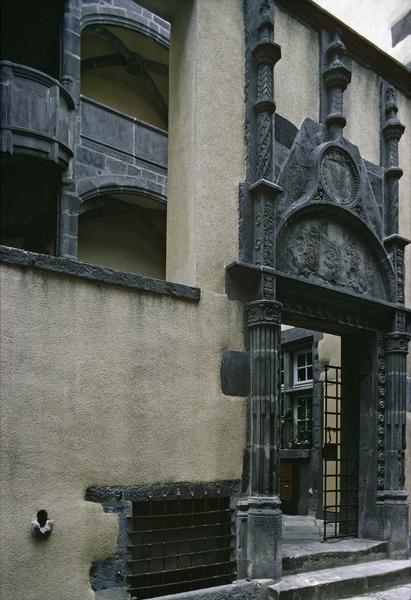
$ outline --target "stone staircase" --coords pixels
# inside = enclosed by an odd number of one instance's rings
[[[411,600],[411,560],[392,560],[387,558],[387,542],[358,539],[340,539],[321,542],[320,524],[311,517],[286,517],[284,521],[283,566],[283,578],[278,582],[267,587],[265,597],[270,600],[340,600],[347,597],[353,600]]]
[[[394,560],[384,559],[375,561],[359,562],[343,566],[322,569],[283,576],[278,583],[268,586],[267,598],[285,600],[339,600],[345,598],[351,598],[359,597],[365,599],[361,594],[367,594],[372,598],[379,598],[375,593],[400,587],[404,588],[404,597],[395,596],[395,600],[409,600],[411,596],[411,560]]]

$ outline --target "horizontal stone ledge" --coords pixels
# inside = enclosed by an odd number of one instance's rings
[[[45,255],[0,245],[0,261],[25,267],[29,267],[80,278],[95,282],[117,285],[145,292],[165,295],[184,300],[199,301],[201,296],[201,290],[198,288],[148,277],[144,277],[137,274],[114,270],[98,266],[80,262],[74,259]]]
[[[161,482],[157,483],[125,486],[118,485],[108,486],[91,486],[87,488],[85,495],[85,500],[106,504],[115,501],[117,502],[121,500],[130,501],[136,501],[150,498],[154,500],[161,500],[165,498],[171,499],[175,498],[186,499],[207,495],[210,497],[237,496],[240,491],[240,480],[218,480],[220,481],[202,482]]]

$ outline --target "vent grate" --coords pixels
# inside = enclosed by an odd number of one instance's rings
[[[142,600],[167,594],[171,594],[231,583],[235,577],[233,511],[229,496],[193,496],[189,498],[172,497],[150,498],[133,502],[133,515],[128,517],[129,529],[129,542],[128,549],[130,558],[127,562],[129,591],[133,600]]]

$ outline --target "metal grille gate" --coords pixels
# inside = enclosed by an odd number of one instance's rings
[[[341,367],[328,365],[325,369],[323,416],[323,503],[324,525],[323,538],[328,539],[343,537],[352,537],[358,535],[358,420],[355,414],[347,414],[342,405],[342,374]]]
[[[195,496],[187,499],[176,497],[153,498],[133,502],[133,516],[129,517],[130,529],[128,550],[130,554],[127,578],[132,599],[143,599],[230,583],[235,579],[235,573],[233,523],[233,510],[230,505],[230,496]]]

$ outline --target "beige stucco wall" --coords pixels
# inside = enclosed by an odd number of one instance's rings
[[[306,117],[319,121],[319,41],[318,34],[312,29],[304,25],[294,17],[279,8],[276,8],[275,19],[275,42],[281,46],[281,60],[276,64],[274,72],[275,98],[278,113],[288,119],[299,128]]]
[[[6,600],[16,600],[28,595],[26,582],[30,581],[30,600],[67,600],[92,598],[88,580],[91,561],[114,551],[117,526],[114,516],[103,513],[101,507],[83,500],[87,485],[121,485],[170,481],[207,481],[240,478],[245,437],[245,400],[224,396],[221,391],[219,371],[222,349],[242,350],[242,308],[221,295],[204,291],[199,304],[44,272],[4,265],[2,269],[2,415],[1,436],[4,449],[1,463],[2,479],[8,483],[2,487],[2,591]],[[55,529],[49,542],[38,544],[30,538],[30,524],[39,508],[45,508],[55,521]]]
[[[242,3],[235,0],[206,0],[196,0],[191,3],[183,3],[173,23],[170,51],[170,102],[167,249],[167,279],[189,284],[195,284],[217,292],[224,290],[224,266],[238,257],[238,184],[245,179],[244,113],[244,41]],[[209,42],[218,39],[218,44]]]
[[[373,71],[364,67],[354,60],[351,60],[351,66],[352,76],[351,81],[344,94],[344,112],[347,122],[346,126],[344,130],[344,135],[348,140],[357,145],[363,158],[376,164],[380,164],[380,80],[377,74]]]

